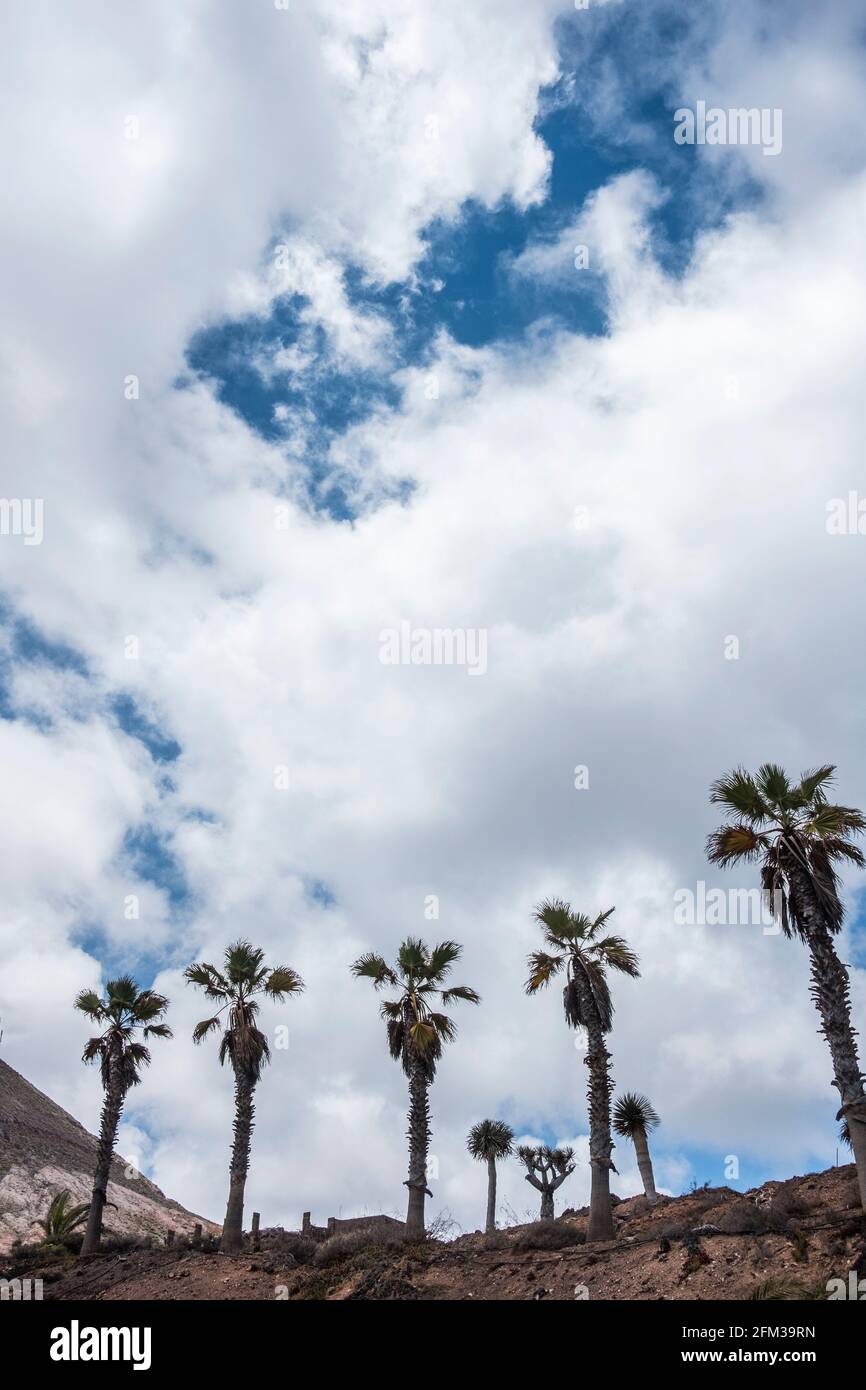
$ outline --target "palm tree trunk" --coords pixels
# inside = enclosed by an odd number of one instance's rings
[[[646,1131],[642,1128],[638,1128],[632,1136],[636,1152],[639,1171],[643,1182],[644,1190],[648,1202],[654,1205],[657,1201],[657,1194],[654,1182],[654,1175]]]
[[[495,1213],[496,1209],[496,1196],[497,1180],[495,1159],[491,1156],[487,1158],[488,1174],[488,1195],[485,1233],[493,1233],[496,1229]]]
[[[118,1059],[114,1056],[109,1058],[109,1080],[101,1113],[100,1134],[97,1147],[97,1156],[91,1200],[85,1232],[80,1254],[85,1255],[97,1252],[100,1243],[104,1208],[107,1200],[107,1189],[120,1119],[124,1101],[124,1092],[119,1073]]]
[[[230,1169],[230,1185],[225,1219],[219,1249],[225,1253],[236,1253],[242,1249],[243,1235],[243,1216],[245,1184],[248,1172],[251,1137],[254,1120],[254,1106],[253,1101],[254,1085],[242,1071],[235,1069],[235,1104],[234,1137]]]
[[[573,977],[580,997],[581,1015],[586,1021],[587,1051],[584,1059],[589,1073],[587,1094],[590,1128],[589,1145],[591,1169],[591,1187],[590,1208],[586,1238],[588,1242],[613,1239],[615,1234],[610,1193],[611,1156],[613,1147],[610,1122],[610,1102],[614,1084],[610,1074],[610,1055],[605,1044],[603,1031],[591,990],[578,969]]]
[[[406,1235],[415,1238],[423,1238],[425,1230],[425,1198],[427,1194],[427,1184],[426,1171],[430,1137],[427,1073],[420,1059],[415,1055],[410,1063],[409,1076],[410,1105],[408,1118],[409,1160],[409,1172],[406,1184],[409,1193],[406,1222]]]
[[[795,864],[788,870],[794,913],[807,939],[811,964],[811,993],[822,1020],[822,1031],[828,1042],[834,1069],[834,1083],[841,1096],[841,1113],[848,1120],[854,1154],[861,1206],[866,1210],[866,1097],[850,1013],[850,984],[847,970],[839,959],[808,875]]]

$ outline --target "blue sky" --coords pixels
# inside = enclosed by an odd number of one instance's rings
[[[4,1000],[5,1055],[92,1126],[99,1090],[81,1066],[69,990],[126,967],[170,993],[177,1041],[153,1066],[130,1119],[149,1133],[148,1173],[189,1206],[219,1214],[230,1081],[188,1035],[198,1007],[179,970],[244,932],[302,971],[309,988],[291,1012],[292,1046],[264,1082],[251,1193],[258,1208],[287,1223],[301,1210],[399,1205],[405,1098],[374,1009],[346,966],[362,948],[392,952],[402,933],[453,936],[465,943],[465,974],[485,996],[435,1085],[437,1202],[470,1223],[477,1179],[462,1150],[467,1125],[489,1108],[540,1139],[575,1141],[581,1161],[569,1202],[586,1186],[584,1073],[553,996],[527,1002],[520,991],[537,897],[559,891],[589,908],[612,902],[645,964],[640,986],[618,985],[613,1050],[618,1086],[650,1092],[666,1123],[655,1143],[662,1186],[719,1180],[724,1155],[739,1154],[742,1186],[834,1160],[834,1094],[808,998],[806,954],[798,944],[671,926],[672,889],[706,876],[707,785],[732,762],[840,763],[840,797],[866,804],[858,608],[863,576],[858,537],[828,538],[824,506],[860,483],[862,136],[848,114],[863,91],[861,22],[853,5],[818,15],[806,4],[693,5],[627,0],[577,10],[557,0],[450,0],[431,11],[397,0],[241,15],[205,5],[184,38],[161,13],[142,28],[94,0],[106,51],[92,58],[68,21],[36,2],[18,37],[22,72],[59,22],[65,58],[15,93],[52,206],[31,184],[32,146],[10,185],[8,362],[8,496],[45,496],[46,543],[28,548],[6,535],[0,630],[0,727],[9,772],[8,851],[19,867],[0,937],[2,971],[22,989],[39,977],[51,1029]],[[405,619],[428,627],[482,627],[490,639],[490,673],[381,667],[379,633]],[[674,111],[697,102],[784,109],[784,152],[675,145]],[[862,921],[846,944],[863,1017]],[[58,104],[68,113],[73,150],[45,122]],[[57,265],[55,204],[66,209],[65,264]],[[590,766],[590,793],[574,790],[575,764]],[[851,607],[829,613],[821,594],[841,591]],[[422,917],[428,894],[442,899],[440,919]],[[525,1206],[519,1173],[507,1196]],[[741,657],[720,654],[734,632]]]

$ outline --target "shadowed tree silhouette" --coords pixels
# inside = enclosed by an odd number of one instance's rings
[[[140,1069],[150,1063],[151,1057],[145,1042],[137,1039],[138,1032],[146,1040],[152,1037],[171,1038],[171,1029],[161,1021],[168,1007],[168,999],[152,990],[140,990],[134,979],[127,975],[107,982],[105,998],[91,990],[81,990],[75,1001],[75,1007],[103,1030],[87,1042],[82,1059],[88,1063],[99,1062],[105,1096],[102,1109],[93,1190],[81,1253],[88,1254],[98,1251],[110,1172],[121,1114],[128,1090],[141,1082]]]
[[[187,981],[201,987],[209,999],[222,1002],[216,1014],[198,1023],[193,1031],[193,1040],[198,1045],[213,1031],[223,1028],[218,1055],[222,1066],[228,1057],[233,1069],[235,1084],[235,1115],[228,1202],[220,1245],[222,1251],[232,1253],[242,1249],[244,1196],[254,1119],[254,1094],[263,1066],[271,1059],[268,1040],[255,1024],[260,1007],[255,995],[263,993],[277,1002],[302,991],[304,986],[300,976],[289,966],[265,966],[263,950],[241,939],[225,950],[223,972],[208,963],[194,963],[184,972]]]
[[[575,1168],[573,1149],[569,1147],[559,1148],[520,1145],[517,1150],[517,1155],[527,1169],[526,1180],[542,1194],[540,1218],[546,1220],[554,1220],[554,1194]]]
[[[422,940],[408,937],[399,948],[396,966],[390,966],[381,955],[371,952],[358,958],[350,968],[356,977],[370,979],[378,991],[385,984],[399,991],[398,999],[383,1001],[379,1010],[386,1024],[390,1056],[401,1063],[409,1082],[410,1103],[408,1137],[410,1145],[406,1229],[408,1237],[422,1237],[425,1229],[425,1197],[430,1194],[427,1185],[427,1163],[430,1135],[428,1092],[444,1045],[456,1036],[456,1027],[449,1015],[434,1010],[437,1000],[446,1006],[455,1001],[480,1003],[480,996],[468,986],[442,987],[463,947],[449,940],[428,949]]]
[[[659,1125],[660,1120],[649,1100],[642,1094],[627,1092],[616,1100],[613,1113],[613,1128],[617,1134],[631,1139],[635,1147],[638,1165],[647,1199],[652,1204],[658,1202],[647,1135]]]
[[[492,1234],[496,1228],[495,1216],[497,1179],[496,1168],[496,1161],[507,1157],[512,1153],[514,1135],[512,1129],[503,1121],[486,1119],[477,1123],[471,1128],[467,1140],[467,1147],[471,1155],[479,1161],[486,1161],[488,1170],[488,1196],[485,1231]]]
[[[573,912],[569,903],[556,899],[543,902],[534,914],[552,951],[536,951],[529,956],[530,973],[525,992],[533,995],[564,969],[567,979],[562,993],[566,1021],[572,1028],[585,1028],[587,1036],[588,1100],[590,1131],[591,1192],[587,1241],[612,1239],[614,1234],[610,1189],[611,1154],[613,1147],[610,1123],[610,1105],[613,1083],[610,1073],[610,1055],[603,1040],[612,1028],[613,1006],[605,971],[613,969],[633,977],[639,976],[637,958],[622,937],[601,933],[615,908],[611,908],[594,919]]]
[[[836,768],[829,764],[803,774],[798,782],[792,784],[781,767],[770,763],[762,765],[754,776],[739,768],[717,780],[711,787],[710,801],[726,808],[727,822],[707,838],[707,853],[710,860],[725,867],[741,860],[758,863],[765,898],[786,937],[799,937],[808,947],[811,965],[811,991],[831,1053],[835,1084],[842,1102],[836,1118],[847,1121],[855,1159],[861,1204],[866,1210],[866,1097],[851,1018],[849,974],[835,951],[834,940],[842,927],[844,914],[835,867],[841,861],[863,868],[865,855],[851,840],[866,828],[866,820],[858,809],[829,802],[827,795]]]

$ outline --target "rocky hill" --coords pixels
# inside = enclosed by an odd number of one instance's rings
[[[0,1269],[5,1276],[39,1275],[45,1283],[45,1300],[436,1300],[824,1300],[832,1279],[850,1287],[851,1272],[866,1279],[866,1224],[859,1203],[852,1165],[739,1193],[729,1188],[703,1189],[649,1207],[642,1196],[616,1204],[616,1239],[589,1245],[585,1240],[587,1210],[566,1212],[554,1222],[514,1227],[489,1237],[478,1232],[445,1242],[433,1239],[407,1247],[401,1232],[351,1230],[323,1242],[277,1229],[262,1233],[262,1249],[231,1257],[185,1245],[120,1251],[76,1261],[73,1256],[29,1266],[24,1259]]]
[[[68,1113],[0,1059],[0,1252],[8,1251],[16,1237],[24,1241],[41,1236],[36,1222],[43,1217],[55,1192],[68,1187],[75,1203],[89,1202],[97,1140]],[[168,1230],[190,1233],[197,1221],[207,1230],[216,1231],[220,1228],[193,1214],[165,1196],[162,1191],[119,1158],[113,1163],[105,1218],[106,1230],[117,1235],[164,1236]]]

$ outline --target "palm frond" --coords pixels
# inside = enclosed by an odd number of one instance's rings
[[[473,1125],[467,1138],[467,1147],[471,1155],[478,1160],[487,1160],[491,1158],[498,1160],[509,1156],[513,1151],[514,1131],[504,1121],[485,1119]]]
[[[208,1019],[202,1020],[195,1025],[193,1032],[193,1040],[195,1044],[200,1044],[209,1034],[220,1026],[221,1020],[219,1014]]]
[[[441,1000],[446,1004],[456,1000],[478,1004],[481,1000],[481,996],[471,987],[464,985],[458,985],[441,991]]]
[[[434,946],[429,956],[429,962],[425,973],[428,981],[436,984],[446,977],[452,966],[462,955],[462,946],[455,941],[447,940]]]
[[[752,776],[744,768],[737,768],[718,779],[711,785],[709,802],[726,806],[752,825],[761,824],[771,818],[771,811]]]
[[[612,1121],[613,1128],[618,1134],[630,1138],[641,1131],[649,1133],[659,1125],[660,1120],[658,1115],[648,1098],[640,1093],[626,1092],[616,1100],[613,1110]]]
[[[382,956],[374,952],[368,952],[357,959],[351,967],[351,971],[356,977],[371,979],[377,989],[386,983],[392,986],[397,986],[399,981],[395,972],[388,964]]]
[[[230,984],[237,985],[252,984],[263,963],[264,953],[262,949],[253,945],[248,940],[240,939],[231,944],[225,951],[225,973]]]
[[[794,808],[794,790],[785,771],[779,764],[765,763],[758,770],[756,781],[765,802],[774,810],[784,813]]]
[[[530,953],[528,958],[529,976],[525,985],[525,993],[532,994],[548,985],[553,977],[562,969],[566,959],[564,955],[554,956],[541,951]]]
[[[103,1001],[95,991],[84,989],[76,996],[74,1003],[75,1008],[85,1014],[94,1022],[103,1022],[106,1017],[106,1010]]]
[[[304,984],[298,973],[288,966],[277,966],[267,972],[264,981],[264,991],[277,1001],[282,1002],[285,996],[302,992],[304,988]]]
[[[707,836],[706,853],[709,860],[720,865],[728,865],[742,859],[749,861],[757,860],[763,852],[769,848],[769,841],[765,835],[756,831],[751,825],[742,822],[737,824],[724,826]]]
[[[425,978],[429,969],[429,958],[424,942],[419,938],[410,937],[403,941],[398,951],[397,962],[400,971],[406,976],[416,979]]]
[[[536,908],[534,914],[535,920],[544,928],[546,938],[549,944],[562,946],[573,941],[575,934],[575,918],[569,903],[562,899],[552,898],[542,901]]]
[[[231,992],[229,983],[221,973],[212,965],[208,963],[194,963],[185,969],[184,976],[188,983],[197,985],[205,990],[209,997],[216,998],[227,998]]]
[[[155,1024],[149,1024],[144,1027],[143,1034],[144,1038],[155,1037],[165,1039],[170,1039],[174,1036],[170,1027],[162,1022]]]
[[[598,954],[599,959],[604,965],[635,978],[640,977],[639,963],[637,955],[628,945],[624,938],[617,936],[609,936],[593,943],[593,948]]]

